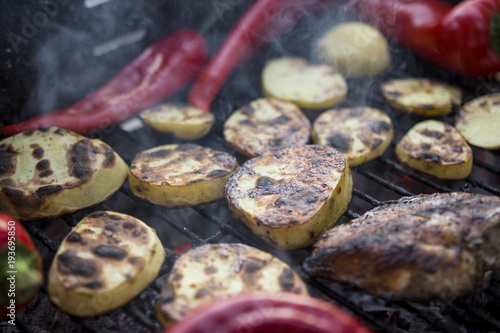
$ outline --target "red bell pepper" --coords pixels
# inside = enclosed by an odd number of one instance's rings
[[[367,333],[371,331],[348,313],[328,302],[312,297],[290,293],[256,293],[241,294],[220,300],[198,310],[173,326],[164,333],[211,333],[215,332],[222,333],[235,333],[239,332],[256,333],[275,333],[279,332],[294,333],[301,333],[305,332],[314,333]]]
[[[190,105],[208,112],[210,111],[210,105],[217,95],[229,76],[236,67],[256,54],[259,50],[288,29],[301,17],[313,10],[321,8],[320,4],[325,3],[325,0],[257,0],[246,12],[235,27],[231,31],[221,47],[209,63],[198,76],[188,96],[188,101]]]
[[[203,36],[192,30],[180,30],[167,36],[145,50],[133,61],[106,84],[96,91],[92,93],[73,105],[20,123],[6,126],[0,128],[0,133],[6,136],[13,135],[23,131],[52,126],[62,127],[80,133],[84,133],[118,123],[173,94],[189,83],[197,72],[207,61],[209,53],[207,43]]]
[[[0,213],[0,279],[1,292],[0,293],[0,319],[9,318],[8,322],[15,323],[15,315],[16,311],[22,308],[30,301],[34,298],[42,282],[42,262],[39,254],[29,234],[18,221],[6,214]]]
[[[439,0],[347,0],[353,7],[361,19],[377,27],[386,35],[431,61],[458,73],[469,76],[477,76],[490,77],[500,71],[500,0],[466,0],[455,6]]]

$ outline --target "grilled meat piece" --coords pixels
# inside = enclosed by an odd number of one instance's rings
[[[350,223],[335,227],[323,235],[315,245],[313,253],[304,263],[304,268],[310,275],[327,278],[342,283],[354,285],[374,295],[395,299],[429,300],[438,298],[453,299],[474,290],[481,283],[485,271],[500,268],[500,197],[458,192],[456,193],[411,196],[388,202],[355,219]]]

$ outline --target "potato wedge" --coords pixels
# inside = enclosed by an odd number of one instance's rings
[[[232,113],[225,123],[223,131],[224,137],[228,144],[236,151],[248,157],[255,157],[270,152],[274,152],[286,148],[304,145],[309,141],[311,124],[307,118],[297,106],[291,103],[275,99],[265,98],[260,98],[244,106]]]
[[[268,253],[246,245],[237,243],[229,244],[220,244],[207,244],[190,250],[181,255],[176,261],[161,292],[160,296],[156,304],[157,317],[164,326],[168,326],[184,318],[195,310],[216,300],[251,291],[276,292],[286,291],[304,295],[308,295],[307,287],[298,275],[284,262]]]
[[[191,106],[182,106],[171,104],[163,104],[144,111],[139,115],[143,122],[155,130],[163,133],[170,134],[176,137],[187,140],[193,140],[198,139],[206,135],[210,130],[214,124],[215,118],[213,114]]]
[[[394,108],[411,113],[429,117],[434,117],[446,115],[452,111],[454,106],[460,105],[462,100],[462,93],[459,88],[443,83],[434,81],[424,78],[410,78],[408,79],[395,79],[381,84],[380,88],[383,95]]]
[[[367,107],[361,107],[357,108],[333,109],[324,112],[317,118],[313,125],[312,132],[313,143],[321,145],[327,145],[337,149],[343,154],[350,166],[360,165],[378,157],[382,155],[392,141],[393,137],[393,128],[391,119],[388,115],[379,110]]]
[[[55,127],[24,132],[0,141],[0,210],[5,212],[17,219],[25,221],[50,218],[73,213],[81,209],[95,205],[105,200],[116,192],[123,185],[128,173],[128,165],[105,143],[96,139],[90,139],[68,130]]]
[[[486,149],[500,149],[500,94],[496,93],[483,96],[475,99],[463,105],[457,115],[455,124],[456,128],[462,135],[466,141],[473,145]]]
[[[391,57],[387,41],[383,35],[378,30],[372,26],[361,22],[346,22],[333,27],[324,34],[318,41],[316,45],[316,51],[321,60],[333,66],[343,75],[347,77],[356,77],[377,75],[387,69],[391,63]]]
[[[411,167],[418,170],[442,179],[463,179],[469,176],[472,169],[472,150],[457,130],[450,125],[439,121],[431,120],[427,120],[417,124],[409,130],[396,146],[396,152],[399,159]]]
[[[228,178],[236,171],[239,166],[236,159],[229,154],[193,144],[181,144],[162,145],[139,153],[134,159],[130,168],[129,184],[132,192],[138,197],[153,203],[167,207],[198,205],[218,200],[224,198],[224,186]]]
[[[262,81],[263,91],[266,96],[286,101],[293,103],[302,108],[315,109],[322,109],[330,107],[344,100],[347,94],[347,85],[342,75],[329,65],[315,64],[308,63],[305,59],[293,57],[285,57],[269,61],[264,68],[262,74]]]
[[[56,254],[48,275],[48,293],[51,301],[65,312],[73,316],[84,317],[96,316],[121,306],[127,303],[138,295],[155,279],[165,258],[165,251],[154,230],[139,220],[131,216],[109,211],[98,211],[86,216],[66,237],[61,244]]]
[[[308,145],[300,147],[291,148],[249,160],[229,179],[226,185],[226,197],[230,208],[234,215],[243,222],[258,236],[270,245],[279,249],[288,250],[307,247],[313,244],[320,234],[332,227],[347,209],[352,196],[352,180],[349,167],[341,153],[330,147],[318,145]]]

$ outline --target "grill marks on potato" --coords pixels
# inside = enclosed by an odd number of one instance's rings
[[[128,167],[121,159],[109,146],[98,140],[91,140],[67,130],[54,127],[44,129],[29,131],[5,139],[0,142],[0,208],[20,220],[32,220],[68,214],[97,203],[105,199],[116,191],[126,178]],[[95,189],[99,195],[87,196],[81,188]],[[105,174],[110,177],[102,176],[105,180],[98,178]],[[101,186],[107,189],[102,191]]]
[[[390,117],[381,111],[376,109],[365,107],[357,108],[333,109],[326,111],[319,116],[314,123],[312,130],[312,137],[315,144],[327,145],[337,149],[345,156],[350,165],[355,166],[371,160],[383,154],[389,145],[393,138],[393,129]]]
[[[236,159],[229,154],[193,144],[175,144],[156,147],[143,152],[137,155],[131,164],[129,181],[132,192],[137,196],[151,202],[169,207],[184,205],[195,205],[209,202],[223,198],[224,194],[223,187],[227,179],[239,167]]]
[[[154,230],[148,227],[142,222],[128,215],[113,212],[99,211],[87,216],[73,229],[63,241],[57,253],[49,273],[49,295],[54,302],[65,311],[80,316],[102,313],[134,297],[154,279],[163,261],[164,253],[161,243],[157,237]],[[116,292],[117,288],[122,288],[126,285],[130,288],[125,291],[119,291],[125,294],[120,296],[113,295],[112,301],[101,304],[93,299],[105,291],[110,295]],[[86,307],[78,306],[73,309],[74,303],[82,302]]]
[[[177,259],[157,302],[157,316],[164,325],[168,325],[175,321],[180,320],[199,307],[210,303],[217,299],[223,298],[245,292],[258,291],[274,292],[285,291],[308,295],[307,288],[298,275],[285,263],[265,252],[243,244],[208,244],[187,251]]]
[[[349,168],[343,156],[336,150],[330,147],[315,145],[307,145],[301,147],[291,148],[249,160],[229,179],[226,185],[226,197],[233,214],[241,220],[257,235],[272,246],[283,249],[299,248],[311,245],[321,232],[331,227],[346,210],[352,194],[352,181]]]
[[[238,152],[249,157],[255,157],[270,152],[274,152],[284,148],[300,146],[306,144],[309,138],[311,125],[309,121],[298,107],[291,103],[268,98],[262,98],[254,101],[249,104],[244,106],[237,110],[229,117],[224,125],[224,136],[229,145]]]
[[[455,87],[442,83],[423,78],[411,78],[409,79],[395,79],[382,84],[380,88],[383,95],[391,105],[397,109],[412,113],[415,113],[424,116],[441,116],[451,112],[454,106],[461,104],[462,96],[461,90]]]
[[[417,124],[406,133],[396,147],[396,152],[400,160],[412,167],[423,172],[445,179],[461,179],[465,178],[470,174],[472,167],[472,151],[468,145],[455,128],[448,124],[439,121],[429,120]]]
[[[262,82],[264,94],[269,97],[291,102],[301,107],[313,109],[320,109],[329,107],[343,100],[347,93],[347,86],[343,77],[332,66],[319,64],[311,64],[301,58],[290,58],[286,57],[272,60],[267,63],[262,73]]]

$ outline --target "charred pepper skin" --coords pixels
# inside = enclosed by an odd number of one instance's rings
[[[36,295],[42,282],[43,277],[42,272],[43,271],[41,258],[29,234],[19,222],[8,215],[0,212],[0,260],[1,264],[0,279],[1,292],[0,293],[0,319],[8,318],[12,320],[11,303],[15,299],[15,311],[18,311],[28,304]]]
[[[0,128],[0,133],[5,136],[10,136],[25,131],[39,128],[55,126],[65,128],[80,133],[86,133],[118,123],[136,114],[146,108],[170,96],[188,84],[206,62],[209,56],[208,44],[203,36],[192,30],[186,30],[177,31],[163,38],[145,50],[106,84],[94,92],[80,100],[75,104],[50,113],[36,117],[21,123],[9,125]]]
[[[500,71],[500,54],[494,51],[500,42],[499,37],[499,26],[492,23],[499,21],[500,9],[500,0],[466,0],[455,6],[440,0],[346,0],[351,4],[361,19],[379,28],[385,35],[419,54],[423,57],[448,69],[462,75],[474,77],[491,77]]]

